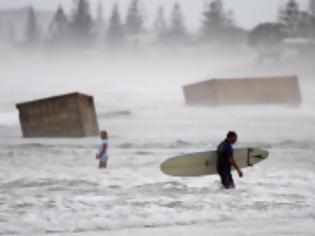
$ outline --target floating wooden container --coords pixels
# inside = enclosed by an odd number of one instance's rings
[[[223,79],[214,79],[189,85],[183,87],[186,104],[194,106],[215,106],[238,105],[280,104],[297,106],[301,104],[301,93],[298,78],[295,76],[284,76],[282,77],[273,77],[251,78]]]
[[[24,103],[17,104],[16,106],[19,111],[19,115],[22,131],[24,137],[77,137],[96,136],[99,131],[93,97],[79,93],[65,94],[67,95],[56,96]]]

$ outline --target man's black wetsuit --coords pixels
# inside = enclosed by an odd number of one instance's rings
[[[230,187],[233,182],[233,178],[231,173],[231,169],[230,158],[233,158],[233,149],[231,143],[230,143],[226,140],[225,140],[218,146],[217,151],[218,158],[217,161],[217,169],[219,176],[220,174],[222,184],[226,187]]]

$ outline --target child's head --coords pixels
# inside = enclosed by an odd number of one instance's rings
[[[104,140],[104,139],[108,139],[108,135],[107,131],[101,131],[100,134],[100,138]]]

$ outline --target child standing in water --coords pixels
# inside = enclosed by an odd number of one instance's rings
[[[102,131],[100,132],[101,144],[99,146],[98,151],[96,155],[96,159],[99,160],[99,168],[107,168],[108,154],[107,155],[108,145],[108,133],[106,131]]]

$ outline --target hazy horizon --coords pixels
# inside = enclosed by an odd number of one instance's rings
[[[287,1],[285,0],[266,0],[262,1],[242,0],[224,1],[226,11],[231,10],[234,12],[234,16],[236,23],[242,27],[249,29],[262,22],[272,21],[276,21],[279,7]],[[211,1],[205,0],[195,0],[194,2],[187,0],[168,1],[166,0],[161,1],[149,0],[141,0],[144,10],[145,18],[149,25],[152,24],[153,20],[155,17],[156,11],[159,6],[164,6],[168,17],[173,4],[176,2],[180,2],[182,6],[182,10],[185,16],[187,27],[191,29],[197,29],[199,26],[202,19],[202,12],[204,4]],[[2,0],[0,3],[0,9],[18,8],[32,4],[38,10],[55,10],[61,3],[61,1],[42,0],[21,0],[17,1],[7,0]],[[108,0],[103,2],[104,14],[107,19],[115,2],[118,2],[122,15],[125,16],[125,12],[131,0]],[[62,4],[69,13],[73,0],[63,0]],[[95,12],[97,3],[103,1],[95,0],[90,0],[91,4],[92,12]],[[309,1],[307,0],[299,0],[302,9],[306,8]],[[257,13],[257,8],[260,11]]]
[[[253,236],[279,235],[315,236],[315,137],[315,20],[299,11],[300,18],[290,12],[282,13],[283,25],[269,24],[261,25],[253,30],[243,30],[226,23],[226,17],[208,16],[201,29],[203,4],[210,0],[140,0],[144,6],[144,19],[140,22],[138,17],[131,17],[126,25],[126,10],[132,0],[91,0],[93,17],[98,2],[102,1],[107,24],[99,21],[92,22],[82,11],[72,11],[73,0],[0,0],[0,9],[17,8],[11,11],[0,11],[0,235],[29,236],[157,236],[171,235],[190,236],[196,235]],[[224,0],[226,11],[233,9],[237,25],[246,29],[251,29],[260,23],[277,22],[278,7],[288,0]],[[226,171],[225,176],[215,173],[217,166],[216,150],[230,129],[236,131],[239,138],[235,148],[235,161],[242,169],[243,174]],[[175,2],[180,2],[187,27],[187,33],[176,10],[171,25],[162,24],[154,28],[152,23],[159,5],[165,6],[168,21]],[[118,2],[124,25],[119,23],[116,16],[108,23],[114,2]],[[166,175],[161,169],[161,164],[173,157],[170,167],[176,176]],[[66,20],[62,15],[52,21],[53,15],[61,2],[68,16]],[[74,92],[84,93],[93,97],[85,100],[82,96],[62,96]],[[98,137],[98,130],[107,130],[107,142]],[[32,11],[24,7],[32,3],[37,11],[36,20]],[[229,177],[230,182],[223,187],[221,177]],[[300,0],[301,9],[306,9],[308,0]],[[269,158],[257,163],[265,157],[268,151]],[[106,169],[98,169],[104,166],[106,153]],[[237,188],[226,190],[234,184]]]

